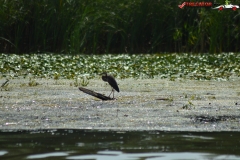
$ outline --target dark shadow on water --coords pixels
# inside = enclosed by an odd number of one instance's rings
[[[157,131],[151,132],[146,131],[138,132],[126,132],[104,131],[76,130],[42,130],[38,131],[14,131],[10,132],[0,131],[0,159],[106,159],[115,159],[113,160],[122,159],[191,159],[240,159],[240,132],[158,132]]]

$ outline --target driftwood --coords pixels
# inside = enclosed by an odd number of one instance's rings
[[[8,85],[7,83],[10,81],[8,79],[0,86],[3,87],[7,84]]]
[[[108,97],[104,95],[93,91],[82,87],[79,87],[79,90],[85,93],[100,99],[103,100],[115,100],[112,98]]]

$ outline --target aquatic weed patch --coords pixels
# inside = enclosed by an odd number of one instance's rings
[[[240,118],[239,116],[231,115],[215,116],[203,115],[199,115],[201,116],[194,116],[189,118],[194,121],[196,123],[214,123],[222,121],[236,121]]]
[[[203,54],[143,54],[121,54],[91,55],[68,55],[47,53],[45,54],[25,54],[21,55],[11,54],[0,54],[0,70],[2,77],[6,77],[8,78],[32,76],[40,78],[62,78],[73,79],[77,77],[82,77],[86,76],[90,79],[95,77],[105,71],[110,72],[119,78],[155,78],[153,77],[168,78],[172,80],[179,78],[183,78],[200,80],[223,79],[229,79],[230,76],[240,76],[240,64],[239,66],[240,58],[240,53]]]

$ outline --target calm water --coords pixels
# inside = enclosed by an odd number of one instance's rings
[[[162,159],[166,160],[175,159],[193,160],[198,159],[214,160],[227,159],[240,159],[240,132],[224,132],[204,133],[174,132],[127,132],[97,131],[75,130],[45,130],[41,131],[26,131],[8,132],[0,131],[0,160],[9,159],[15,160],[24,159],[72,159],[105,160],[155,160]]]

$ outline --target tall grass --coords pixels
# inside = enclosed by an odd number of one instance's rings
[[[47,0],[36,1],[30,0],[14,0],[8,1],[4,0],[0,0],[0,52],[11,53],[38,52],[65,52],[74,54],[77,53],[143,53],[166,52],[208,52],[212,53],[225,52],[239,52],[240,48],[239,44],[240,40],[240,15],[239,11],[223,11],[213,10],[209,8],[190,8],[178,9],[179,0],[137,0],[133,1],[125,0]],[[240,0],[235,0],[235,4],[240,3]]]

